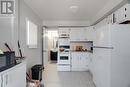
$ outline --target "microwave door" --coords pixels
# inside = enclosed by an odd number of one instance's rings
[[[2,67],[6,66],[6,56],[0,56],[0,67]]]
[[[2,71],[6,69],[7,65],[6,56],[1,54],[0,55],[0,71]]]

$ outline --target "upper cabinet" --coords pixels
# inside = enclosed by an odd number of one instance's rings
[[[86,32],[86,28],[71,28],[70,33],[70,40],[73,41],[87,41]]]
[[[94,35],[94,28],[95,27],[91,26],[87,28],[85,34],[86,36],[84,37],[86,37],[88,41],[93,41]]]
[[[115,12],[115,22],[118,23],[126,23],[130,21],[130,4],[127,4],[125,5],[119,9]]]

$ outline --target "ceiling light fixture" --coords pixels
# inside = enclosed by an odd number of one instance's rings
[[[70,8],[72,12],[76,13],[78,10],[78,6],[71,6]]]

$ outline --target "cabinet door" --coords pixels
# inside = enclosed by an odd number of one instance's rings
[[[74,52],[76,53],[72,53],[72,71],[87,71],[88,69],[89,60],[88,55],[87,53],[82,53],[78,52],[80,53]]]
[[[124,14],[125,20],[130,20],[130,4],[126,4],[124,7],[125,15]]]
[[[2,75],[0,73],[0,87],[2,87]]]
[[[79,31],[80,30],[72,28],[70,31],[70,40],[73,41],[77,41],[79,37],[79,33],[78,35]]]
[[[3,87],[26,87],[26,66],[20,66],[22,67],[18,67],[11,70],[7,72],[2,75],[3,79]]]
[[[120,23],[124,22],[128,20],[130,20],[130,15],[129,17],[130,13],[130,4],[127,4],[125,5],[119,9],[115,12],[115,17],[116,23]]]
[[[115,19],[116,23],[121,23],[123,21],[125,13],[124,12],[123,7],[119,9],[115,12]]]
[[[85,30],[86,32],[86,29],[85,28],[81,28],[80,30],[79,28],[79,40],[82,41],[86,41],[87,39]]]
[[[26,87],[26,65],[23,65],[18,68],[14,70],[13,79],[14,80],[13,83],[13,87]]]
[[[76,71],[79,70],[80,67],[79,56],[77,53],[72,53],[72,70]]]
[[[90,61],[89,65],[89,69],[93,75],[94,69],[93,68],[93,64],[94,60],[93,55],[92,53],[88,53],[89,55],[89,61]]]
[[[86,41],[87,40],[86,33],[85,34],[86,29],[84,28],[72,28],[70,31],[70,40],[73,41]]]
[[[85,35],[87,36],[85,36],[88,41],[93,41],[94,35],[94,31],[93,26],[89,27],[88,27],[85,32],[87,33]]]
[[[13,79],[15,75],[15,72],[11,71],[10,71],[8,72],[7,72],[2,75],[3,81],[3,87],[15,87],[13,86],[14,80],[15,79]],[[16,81],[17,81],[17,80],[16,79]]]
[[[80,56],[80,68],[83,72],[84,71],[88,70],[89,61],[88,54],[86,53],[81,53]]]

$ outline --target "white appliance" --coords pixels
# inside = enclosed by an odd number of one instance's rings
[[[70,39],[68,38],[59,38],[58,41],[59,46],[65,46],[63,45],[67,46],[65,45],[69,46],[70,44]]]
[[[57,64],[57,70],[60,71],[70,71],[71,70],[70,63],[70,53],[68,52],[63,52],[65,53],[60,53],[58,57],[58,64],[57,62],[58,66]]]
[[[69,38],[59,38],[58,43],[58,50],[59,48],[58,52],[58,56],[57,69],[59,71],[70,71],[71,64],[69,63],[71,62],[70,55],[70,42]]]
[[[60,53],[58,57],[58,64],[66,64],[70,65],[70,53],[66,52],[62,53]]]
[[[130,24],[124,25],[110,24],[104,23],[103,25],[96,28],[95,31],[95,36],[93,50],[94,48],[93,55],[94,53],[93,62],[93,79],[96,86],[97,87],[130,87]]]
[[[59,37],[62,38],[69,38],[70,36],[70,29],[66,28],[59,28]]]

